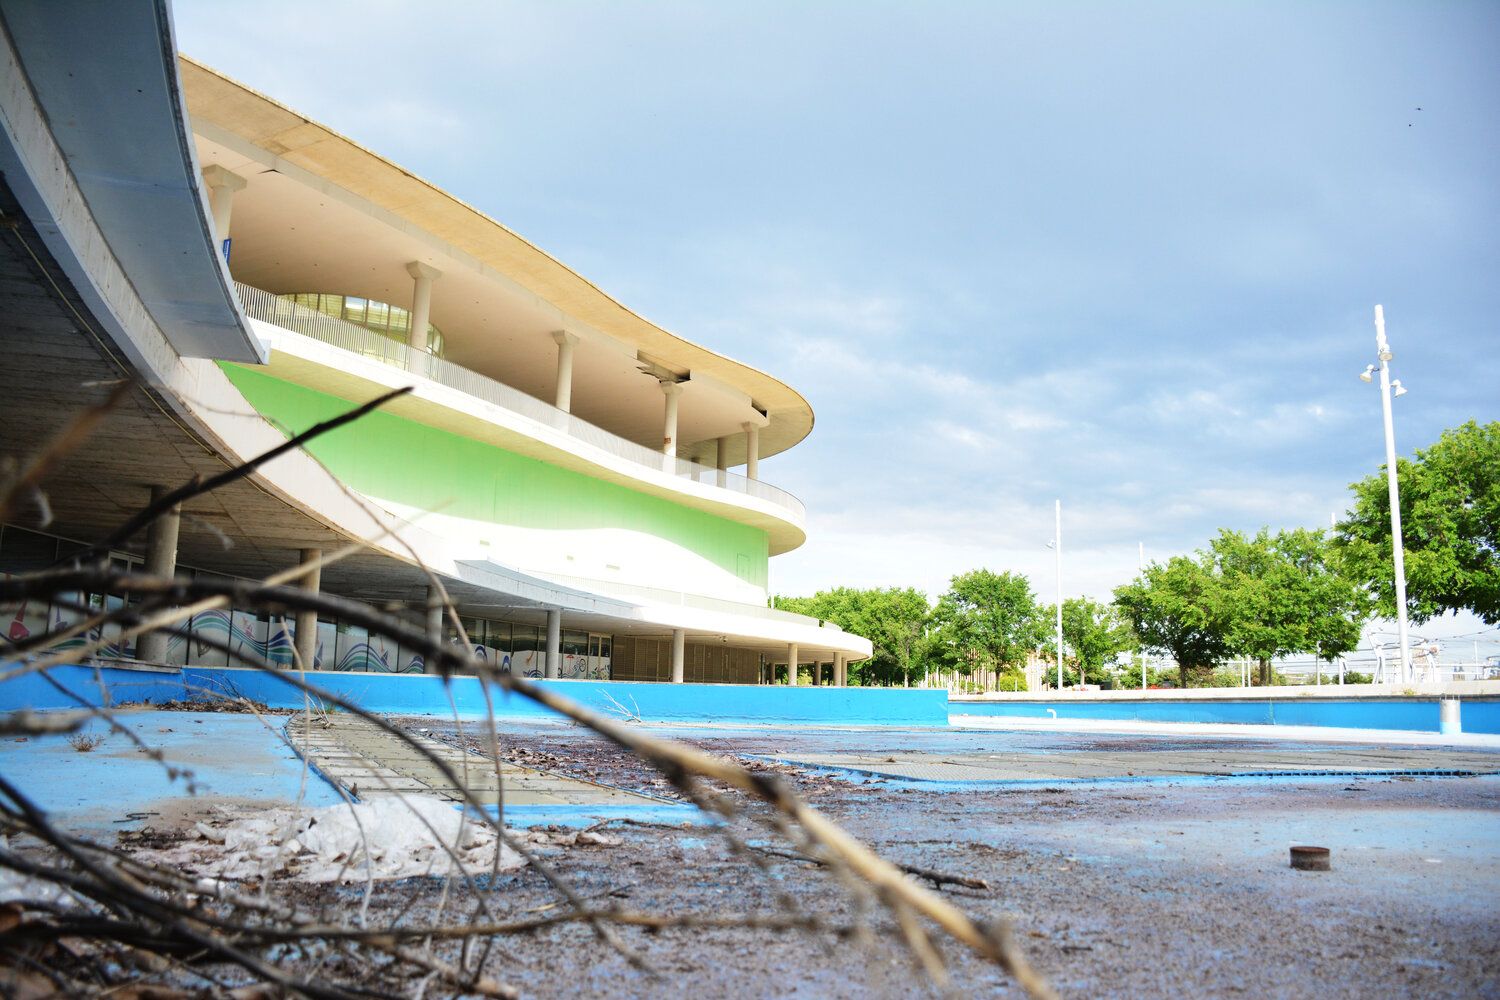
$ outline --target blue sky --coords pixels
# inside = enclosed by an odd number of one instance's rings
[[[1378,393],[1354,377],[1373,356],[1372,305],[1385,303],[1396,373],[1412,391],[1397,404],[1397,445],[1405,454],[1465,419],[1500,420],[1500,5],[1489,3],[614,3],[178,3],[174,6],[181,49],[368,145],[494,216],[659,324],[787,379],[812,401],[818,424],[805,444],[762,465],[763,477],[800,495],[810,506],[810,543],[773,563],[773,589],[796,594],[831,585],[915,585],[939,593],[950,575],[979,565],[1027,572],[1040,592],[1052,594],[1052,499],[1063,499],[1067,591],[1103,595],[1133,574],[1140,542],[1149,560],[1194,549],[1219,527],[1322,526],[1346,504],[1347,486],[1383,461]]]

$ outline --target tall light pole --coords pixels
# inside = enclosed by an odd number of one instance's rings
[[[1056,612],[1056,635],[1058,687],[1059,693],[1063,688],[1063,606],[1062,561],[1061,504],[1059,498],[1055,503],[1055,544],[1057,599]]]
[[[1399,500],[1397,465],[1392,413],[1392,398],[1408,392],[1398,379],[1393,383],[1389,376],[1389,363],[1393,356],[1386,338],[1383,307],[1375,305],[1375,318],[1378,365],[1384,428],[1388,490],[1391,522],[1395,594],[1401,662],[1401,677],[1403,682],[1409,682],[1411,678],[1403,547]],[[1359,376],[1363,382],[1370,383],[1376,366],[1372,364]]]
[[[1142,683],[1141,688],[1144,694],[1148,688],[1147,681],[1147,654],[1143,648],[1141,654]],[[1144,571],[1144,547],[1143,542],[1138,542],[1138,575],[1143,577]]]

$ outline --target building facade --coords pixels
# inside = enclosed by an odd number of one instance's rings
[[[476,652],[527,676],[766,683],[798,664],[813,683],[842,683],[848,661],[869,656],[869,642],[826,623],[766,608],[769,559],[806,541],[805,512],[798,499],[761,477],[761,461],[802,442],[814,422],[809,404],[786,383],[657,327],[484,214],[325,127],[175,52],[166,5],[5,4],[3,210],[11,224],[5,236],[5,456],[19,464],[122,378],[138,384],[102,433],[58,464],[30,510],[13,510],[0,533],[0,570],[18,572],[54,564],[99,539],[158,491],[244,461],[295,434],[397,387],[410,390],[378,410],[262,467],[242,485],[190,502],[168,529],[122,544],[112,559],[187,573],[255,577],[361,541],[361,553],[308,574],[306,583],[349,598],[406,606],[415,620],[462,640],[435,612],[434,573],[456,605]],[[230,610],[195,616],[185,634],[116,644],[111,655],[162,663],[224,665],[226,640],[274,662],[340,670],[421,672],[421,658],[339,621],[274,621]],[[41,608],[3,608],[12,637],[61,628],[117,598],[100,593]],[[88,17],[92,36],[81,48],[65,40]]]

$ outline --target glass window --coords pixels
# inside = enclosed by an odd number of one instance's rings
[[[281,300],[312,309],[357,325],[403,344],[409,343],[411,316],[406,308],[360,297],[326,293],[291,293],[279,296]],[[445,352],[445,341],[440,329],[428,323],[427,352],[441,358]]]
[[[513,624],[512,629],[511,671],[522,676],[539,676],[542,672],[545,643],[545,632],[535,625]]]
[[[336,668],[335,654],[337,643],[337,626],[335,620],[319,618],[317,625],[318,640],[314,656],[314,663],[310,665],[305,665],[307,669],[315,669],[332,670]]]
[[[486,645],[500,657],[510,654],[513,650],[513,643],[512,626],[507,622],[487,621],[486,626],[487,637]]]
[[[561,652],[565,655],[583,656],[588,654],[589,637],[587,632],[581,631],[563,630],[561,637]]]
[[[340,621],[337,625],[336,634],[336,643],[333,669],[340,671],[366,672],[370,670],[370,660],[367,631],[364,627]]]
[[[389,637],[374,633],[367,633],[366,648],[368,656],[366,670],[372,672],[394,672],[398,669],[397,662],[398,650],[394,641]]]

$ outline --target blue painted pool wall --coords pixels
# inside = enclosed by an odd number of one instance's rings
[[[1306,699],[1292,699],[1131,701],[955,702],[950,705],[951,714],[1009,717],[1050,718],[1053,712],[1061,719],[1266,725],[1288,725],[1435,732],[1439,731],[1439,711],[1437,698]],[[1461,699],[1461,718],[1463,732],[1500,734],[1500,700]]]
[[[616,702],[645,721],[668,722],[915,726],[947,726],[948,704],[945,690],[628,683],[597,681],[538,681],[540,685],[572,699],[594,711],[610,715]],[[304,675],[308,683],[370,711],[393,714],[483,717],[487,711],[479,679],[459,676],[447,682],[436,676],[311,672]],[[179,673],[104,667],[98,670],[111,702],[141,701],[154,702],[203,697],[207,694],[240,695],[276,708],[302,708],[303,693],[271,673],[219,668],[185,668]],[[42,678],[31,675],[0,684],[0,708],[64,709],[78,705]],[[53,678],[92,704],[100,704],[101,694],[93,667],[71,666],[53,669]],[[552,712],[523,697],[490,686],[496,715],[509,718],[556,717]]]

